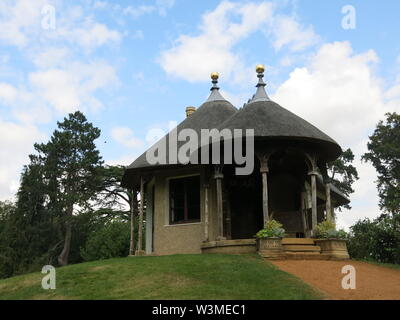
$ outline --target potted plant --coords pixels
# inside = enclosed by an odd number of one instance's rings
[[[280,259],[284,258],[282,243],[282,239],[285,235],[285,231],[283,228],[282,224],[275,220],[269,220],[265,225],[264,229],[261,230],[255,235],[257,240],[257,250],[262,257],[269,259]]]
[[[316,237],[315,244],[321,248],[321,254],[325,254],[329,255],[331,259],[344,260],[350,258],[347,249],[346,243],[347,233],[343,230],[336,230],[336,226],[334,222],[330,221],[323,221],[317,225],[316,230]]]

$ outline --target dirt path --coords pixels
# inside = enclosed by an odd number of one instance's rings
[[[400,270],[391,269],[362,262],[354,261],[314,261],[292,260],[274,261],[273,264],[285,271],[293,274],[327,294],[329,299],[340,300],[342,299],[349,300],[367,299],[400,300]],[[342,267],[346,265],[353,265],[356,271],[356,289],[350,289],[346,290],[341,287],[342,279],[347,275],[341,273]]]

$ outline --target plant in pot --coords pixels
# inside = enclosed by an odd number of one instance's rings
[[[347,249],[346,243],[347,233],[342,229],[336,231],[336,226],[334,222],[330,221],[323,221],[317,225],[316,230],[316,238],[315,242],[317,246],[320,246],[322,254],[326,254],[330,256],[331,259],[335,259],[340,260],[345,259],[349,259],[349,255]]]
[[[282,246],[282,239],[285,235],[285,231],[282,225],[278,221],[274,220],[270,220],[265,224],[264,229],[257,232],[256,236],[257,242],[257,249],[260,255],[268,259],[282,259],[284,256]]]

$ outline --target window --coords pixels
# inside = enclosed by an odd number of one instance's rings
[[[178,178],[169,180],[169,189],[170,223],[174,224],[196,222],[200,221],[200,176],[191,176],[193,177]]]

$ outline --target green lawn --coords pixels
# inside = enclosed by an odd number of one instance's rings
[[[41,280],[43,276],[40,272],[0,280],[0,299],[320,299],[324,296],[297,278],[280,270],[256,255],[211,255],[187,255],[132,257],[112,259],[72,265],[56,269],[56,290],[45,290],[41,288]]]

